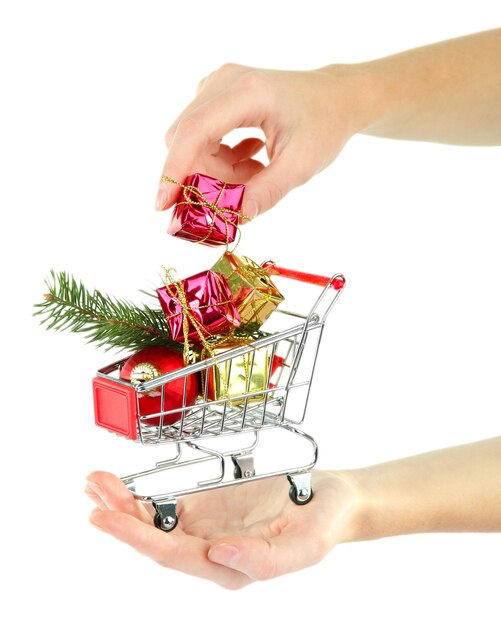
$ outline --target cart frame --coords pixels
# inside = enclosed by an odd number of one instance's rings
[[[175,447],[175,455],[156,463],[155,467],[122,477],[124,483],[137,499],[152,503],[156,511],[155,525],[165,531],[173,530],[177,524],[176,499],[185,495],[279,475],[286,475],[290,483],[289,495],[296,504],[307,504],[313,497],[310,472],[318,459],[318,446],[312,437],[298,428],[305,416],[325,321],[345,285],[344,275],[336,274],[329,278],[281,268],[270,262],[263,264],[270,273],[322,286],[322,290],[307,316],[279,309],[273,315],[299,319],[300,323],[281,331],[268,334],[256,333],[251,342],[137,385],[118,378],[125,358],[99,370],[93,382],[96,424],[144,445],[170,444]],[[279,427],[281,433],[299,438],[309,448],[310,458],[305,464],[257,474],[254,465],[254,452],[258,445],[260,430]],[[151,495],[137,494],[138,484],[146,476],[208,461],[218,465],[218,474],[207,480],[198,481],[192,488]],[[247,386],[242,393],[210,399],[208,395],[209,373],[225,367],[225,374],[230,380],[232,365],[239,359],[247,359],[249,364]],[[222,451],[206,446],[204,440],[240,435],[253,433],[253,442]],[[257,354],[264,355],[269,365],[264,385],[257,390],[249,389]],[[183,407],[169,408],[166,385],[182,378],[183,378]],[[201,396],[191,406],[186,403],[189,376],[201,376],[204,382]],[[160,411],[141,415],[140,400],[143,394],[160,393]],[[233,475],[227,478],[228,459],[232,461]],[[280,360],[276,373],[271,370],[276,358]],[[174,414],[181,417],[174,424],[168,418]],[[189,448],[192,458],[183,459]]]

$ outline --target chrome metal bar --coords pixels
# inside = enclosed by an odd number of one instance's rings
[[[319,335],[317,341],[313,358],[313,361],[309,378],[308,388],[306,394],[303,410],[303,414],[301,418],[299,423],[303,422],[305,417],[308,403],[311,389],[311,382],[313,378],[316,364],[319,350],[320,342],[322,337],[323,331],[323,327],[321,327],[319,331]]]
[[[270,382],[273,363],[277,347],[277,342],[273,342],[271,353],[269,357],[269,361],[267,375],[265,385],[266,390],[270,389]],[[263,405],[261,427],[264,423],[266,412],[266,407],[268,399],[268,393],[264,393],[264,401]]]
[[[125,388],[127,400],[135,398],[139,442],[145,445],[176,444],[176,453],[171,458],[157,462],[154,468],[130,475],[122,479],[132,492],[136,490],[135,480],[156,473],[212,461],[219,463],[216,477],[194,482],[193,488],[152,496],[135,494],[136,498],[162,505],[158,512],[175,518],[175,497],[248,481],[287,474],[300,499],[308,500],[308,473],[317,461],[318,447],[313,438],[297,428],[305,417],[325,321],[344,286],[336,290],[327,285],[320,293],[307,316],[281,309],[277,313],[300,320],[296,325],[274,334],[254,333],[251,342],[179,369],[138,385],[120,379],[120,371],[126,359],[121,359],[99,370],[97,375]],[[258,445],[260,430],[279,427],[306,440],[311,448],[311,454],[305,465],[253,475],[251,453]],[[209,400],[209,372],[223,363],[227,371],[225,383],[229,387],[234,359],[250,359],[249,374],[243,393],[227,398]],[[246,446],[240,446],[238,450],[219,451],[200,443],[204,440],[220,436],[228,437],[246,433],[253,434],[254,439]],[[262,391],[251,391],[251,382],[256,363],[256,354],[259,349],[267,350],[269,365]],[[140,395],[161,387],[160,412],[141,415]],[[201,396],[194,404],[187,406],[189,377],[201,375],[204,382]],[[183,378],[182,406],[172,408],[167,384]],[[247,470],[236,480],[225,480],[228,468],[227,457],[243,463],[236,469]],[[275,355],[283,357],[278,374],[272,377],[271,372]],[[183,459],[183,442],[196,453]],[[336,274],[329,281],[329,285],[340,275]],[[291,394],[294,390],[303,388],[296,394]],[[173,424],[165,423],[178,418]]]
[[[296,335],[300,335],[304,331],[305,323],[254,341],[245,345],[237,347],[217,355],[216,361],[221,363],[243,355],[254,350],[268,345],[276,341],[280,341]],[[167,382],[174,380],[182,375],[188,375],[200,372],[215,364],[214,359],[211,357],[195,363],[188,365],[179,370],[165,374],[161,376],[135,386],[130,385],[140,392],[145,392]],[[317,322],[312,322],[308,325],[313,328],[319,325]]]
[[[192,442],[187,442],[187,445],[192,448],[212,456],[220,461],[220,473],[218,477],[204,481],[199,481],[198,484],[199,487],[204,487],[221,482],[224,479],[225,465],[224,455],[216,451],[199,445]]]
[[[170,467],[167,463],[163,464],[160,461],[160,465],[156,463],[155,467],[132,474],[121,478],[122,482],[131,482],[138,478],[139,478],[175,468],[186,467],[192,465],[209,461],[213,461],[215,455],[211,455],[211,456],[195,458],[177,462]]]
[[[250,388],[252,380],[252,377],[256,353],[256,349],[252,353],[252,357],[249,371],[247,375],[247,379],[246,384],[244,405],[242,411],[241,428],[243,428],[245,424],[245,418],[249,400],[249,396],[251,395]]]
[[[180,442],[176,442],[176,446],[177,452],[176,456],[171,459],[167,459],[163,461],[160,461],[156,463],[156,467],[161,468],[165,467],[169,465],[177,463],[181,457],[181,447],[179,443]]]
[[[307,315],[302,314],[285,310],[281,308],[277,308],[275,312],[289,316],[296,317],[302,319],[307,319]]]
[[[285,468],[281,470],[259,474],[249,477],[241,478],[237,480],[221,481],[216,483],[173,492],[148,496],[138,494],[134,491],[134,495],[137,499],[148,502],[156,500],[168,500],[177,498],[184,495],[189,495],[209,490],[256,480],[289,474],[300,474],[304,472],[308,472],[315,465],[318,455],[318,447],[313,437],[294,427],[284,426],[284,428],[306,439],[312,445],[313,457],[311,461],[304,465]],[[161,471],[155,467],[155,469],[121,479],[124,481],[132,479],[151,473]],[[184,462],[181,465],[197,463],[197,459]],[[211,459],[202,457],[199,461],[213,460]],[[227,456],[226,452],[223,456]]]

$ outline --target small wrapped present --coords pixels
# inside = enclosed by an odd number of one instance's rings
[[[201,393],[205,395],[205,387],[207,383],[207,399],[212,400],[220,400],[227,399],[233,404],[239,404],[245,402],[245,397],[240,396],[249,393],[253,395],[248,396],[248,402],[263,401],[264,397],[263,391],[268,387],[270,373],[270,360],[271,346],[262,347],[225,361],[218,361],[217,356],[229,350],[245,345],[252,340],[241,337],[232,337],[216,341],[210,348],[210,356],[216,358],[216,365],[207,368],[207,382],[202,376],[202,384]],[[205,348],[201,354],[201,358],[207,358],[209,354]]]
[[[182,280],[174,280],[171,273],[167,271],[167,279],[170,283],[156,290],[162,308],[166,316],[173,341],[185,342],[185,354],[188,348],[187,343],[192,342],[196,344],[203,343],[205,338],[215,335],[223,334],[230,331],[239,326],[241,322],[239,313],[235,306],[229,286],[225,277],[212,271],[208,270]]]
[[[182,186],[183,192],[181,199],[174,207],[168,229],[168,234],[211,246],[226,245],[235,241],[241,212],[242,199],[245,186],[241,184],[228,184],[211,177],[197,173],[188,177]]]
[[[241,319],[242,325],[256,330],[262,325],[284,298],[273,283],[268,272],[264,268],[245,256],[238,256],[227,251],[212,267],[212,271],[220,273],[226,277]]]

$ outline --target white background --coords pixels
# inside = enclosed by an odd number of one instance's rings
[[[19,624],[42,619],[55,625],[154,622],[252,624],[264,619],[285,624],[500,624],[499,567],[501,544],[499,535],[442,535],[412,536],[339,546],[318,566],[234,593],[160,567],[90,526],[87,519],[92,506],[83,493],[87,473],[98,468],[120,473],[135,461],[138,448],[94,427],[90,388],[92,373],[114,357],[85,344],[81,337],[45,332],[31,316],[33,303],[41,299],[48,269],[67,270],[91,285],[119,296],[137,298],[137,289],[156,284],[161,264],[175,265],[184,276],[209,267],[219,253],[166,236],[168,216],[152,211],[164,154],[163,133],[194,93],[198,80],[226,61],[284,69],[319,67],[328,63],[362,61],[431,42],[499,26],[501,9],[491,0],[462,3],[447,1],[251,2],[54,2],[41,2],[5,1],[0,14],[0,41],[2,88],[1,142],[3,403],[2,472],[3,501],[1,562],[9,578],[3,610],[16,610],[4,623]],[[501,149],[442,146],[359,137],[353,139],[330,169],[284,199],[276,209],[246,227],[240,251],[259,260],[272,257],[284,265],[326,274],[342,270],[349,282],[327,325],[305,429],[320,441],[319,467],[357,467],[498,435],[501,430],[501,327],[499,219]]]

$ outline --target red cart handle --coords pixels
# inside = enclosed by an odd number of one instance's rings
[[[276,275],[324,287],[328,285],[337,291],[343,288],[345,284],[345,280],[344,276],[340,274],[332,278],[280,267],[276,265],[273,261],[266,261],[261,266],[272,275]]]

